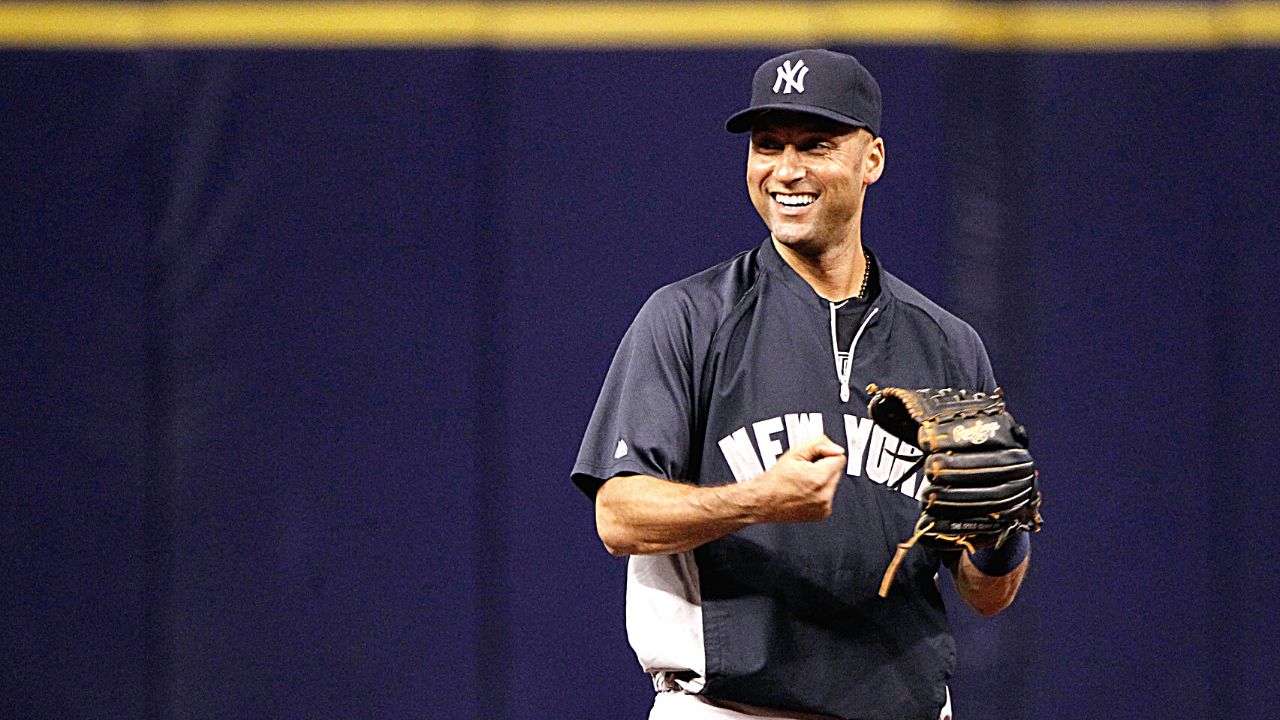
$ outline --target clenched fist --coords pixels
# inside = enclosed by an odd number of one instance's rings
[[[824,435],[820,435],[800,443],[786,451],[769,470],[746,483],[755,492],[760,522],[799,522],[823,520],[830,516],[835,492],[846,463],[845,450]]]

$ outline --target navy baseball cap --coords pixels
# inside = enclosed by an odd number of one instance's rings
[[[726,129],[734,134],[749,131],[756,118],[769,110],[783,110],[814,115],[856,127],[867,128],[875,137],[880,135],[882,104],[881,91],[874,77],[853,56],[822,49],[808,49],[791,52],[768,60],[757,69],[753,78],[751,102],[749,107],[731,116],[726,123]]]

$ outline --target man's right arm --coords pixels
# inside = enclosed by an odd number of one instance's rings
[[[668,554],[689,550],[747,526],[756,523],[821,521],[830,515],[834,494],[846,462],[843,448],[821,435],[790,448],[766,473],[746,482],[710,487],[698,487],[644,475],[622,475],[611,478],[600,487],[595,500],[597,531],[607,550],[613,555]]]

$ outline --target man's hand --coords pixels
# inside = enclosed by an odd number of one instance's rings
[[[769,470],[745,484],[748,489],[757,493],[759,522],[800,522],[825,520],[831,514],[834,495],[846,464],[845,450],[822,434],[802,442],[786,451]]]
[[[749,481],[710,487],[698,487],[642,475],[615,476],[601,487],[596,498],[597,531],[607,550],[616,555],[672,553],[688,550],[756,523],[816,521],[830,517],[833,497],[846,462],[844,450],[823,435],[801,443],[784,453],[767,472]]]

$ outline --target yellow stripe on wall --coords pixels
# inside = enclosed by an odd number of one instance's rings
[[[0,3],[0,47],[19,48],[264,47],[487,46],[511,48],[674,48],[763,45],[780,46],[845,44],[942,45],[979,49],[1044,50],[1167,50],[1280,45],[1280,2],[1170,3],[998,3],[891,0],[874,2],[565,2],[316,2]]]

